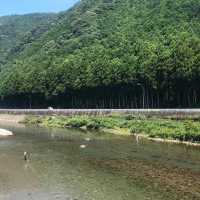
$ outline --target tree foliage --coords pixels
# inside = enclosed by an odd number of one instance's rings
[[[48,22],[46,26],[42,22],[27,33],[16,43],[12,43],[9,53],[4,61],[0,58],[2,64],[0,76],[0,94],[5,99],[9,97],[15,99],[19,96],[30,97],[34,99],[40,98],[49,103],[53,103],[58,106],[71,107],[183,107],[199,106],[200,89],[200,0],[83,0],[70,10],[50,17],[42,16],[43,20]],[[34,106],[38,106],[37,99]],[[7,31],[11,33],[12,29]],[[24,34],[25,30],[21,30]]]

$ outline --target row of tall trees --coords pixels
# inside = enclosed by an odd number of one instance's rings
[[[50,105],[57,107],[96,108],[149,108],[172,107],[199,107],[200,88],[200,2],[195,0],[180,1],[176,0],[101,0],[97,1],[85,0],[66,13],[61,13],[56,24],[11,60],[6,64],[0,74],[0,93],[2,97],[2,105],[8,105],[27,107],[42,107]]]

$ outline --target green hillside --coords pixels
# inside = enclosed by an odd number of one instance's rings
[[[54,14],[30,14],[26,15],[21,15],[23,16],[17,15],[1,17],[0,18],[0,63],[1,65],[9,61],[11,55],[16,54],[14,53],[18,51],[18,46],[22,46],[22,43],[28,46],[30,43],[32,41],[38,37],[50,28],[50,27],[56,19],[56,15]]]
[[[70,10],[54,16],[42,17],[39,23],[33,19],[34,28],[27,26],[27,30],[22,29],[20,24],[13,22],[20,33],[13,35],[13,29],[9,30],[9,21],[2,24],[1,20],[0,32],[7,30],[1,26],[8,26],[8,34],[13,40],[0,40],[0,50],[3,55],[0,77],[0,93],[2,97],[2,103],[18,106],[30,106],[41,107],[51,105],[59,107],[99,107],[103,108],[148,107],[192,107],[199,106],[200,90],[200,0],[195,0],[83,0]],[[9,54],[4,54],[9,49]],[[20,16],[26,21],[24,16]]]

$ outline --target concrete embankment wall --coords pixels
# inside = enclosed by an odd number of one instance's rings
[[[200,118],[200,109],[56,109],[52,110],[48,109],[0,109],[0,116],[6,116],[11,115],[15,116],[17,115],[21,115],[21,117],[25,115],[62,115],[66,116],[79,115],[112,115],[119,114],[138,115],[144,115],[148,117],[152,117],[152,116],[156,117],[160,117],[183,118]]]

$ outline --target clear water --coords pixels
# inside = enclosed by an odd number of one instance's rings
[[[14,132],[14,136],[6,138],[0,138],[0,200],[57,200],[55,199],[66,200],[149,200],[200,199],[200,148],[187,147],[183,145],[165,144],[156,143],[142,140],[137,144],[133,137],[112,136],[100,133],[87,133],[76,130],[54,130],[30,127],[22,127],[1,125],[0,128],[6,128]],[[29,162],[23,161],[23,151],[31,152],[31,158]],[[85,149],[79,146],[84,145]]]

